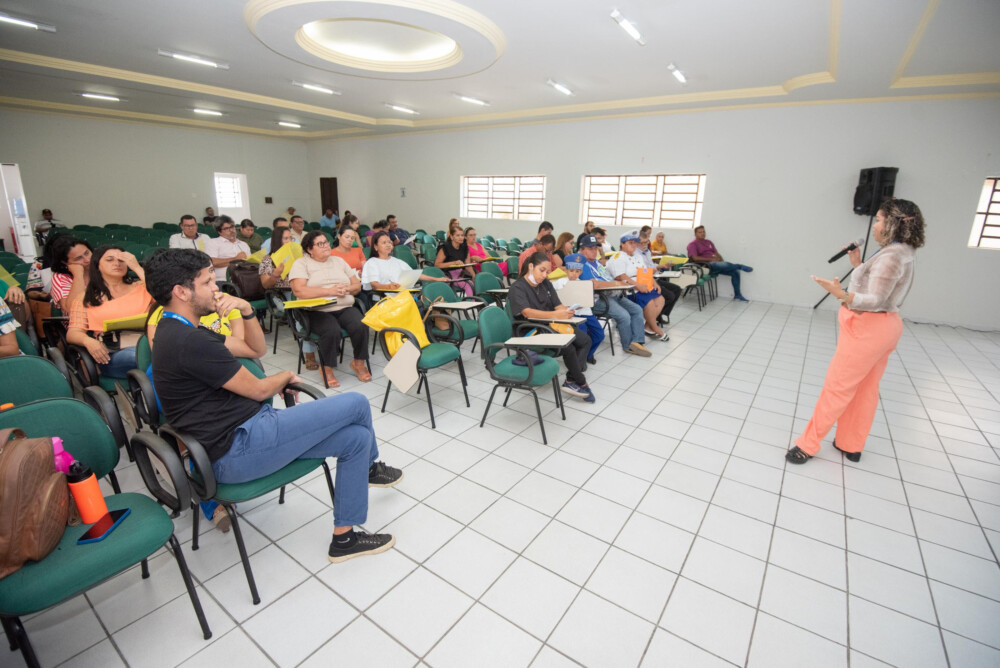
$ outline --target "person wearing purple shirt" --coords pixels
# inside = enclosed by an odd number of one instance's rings
[[[752,272],[753,268],[748,266],[724,261],[722,257],[718,252],[713,242],[707,239],[704,226],[699,226],[694,229],[695,239],[687,247],[687,254],[691,261],[707,265],[711,272],[724,275],[730,276],[734,292],[734,299],[744,302],[750,301],[742,295],[740,288],[740,272]]]

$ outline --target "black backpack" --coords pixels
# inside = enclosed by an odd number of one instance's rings
[[[237,261],[230,263],[228,268],[230,281],[236,286],[239,296],[248,301],[260,300],[265,298],[265,289],[260,279],[259,264]]]

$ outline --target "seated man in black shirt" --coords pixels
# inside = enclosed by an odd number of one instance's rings
[[[224,483],[239,483],[257,479],[279,470],[298,458],[337,458],[333,540],[329,550],[329,561],[340,562],[358,556],[382,552],[395,545],[392,535],[355,532],[353,527],[367,521],[368,486],[391,487],[400,481],[402,472],[377,461],[378,453],[368,400],[359,393],[347,393],[279,410],[263,403],[290,383],[301,381],[288,370],[259,380],[227,350],[223,336],[196,324],[201,317],[214,311],[219,294],[210,257],[193,249],[162,249],[146,262],[148,290],[164,308],[153,351],[154,381],[167,423],[199,440],[208,453],[216,479]],[[248,328],[260,327],[248,303],[243,317]]]

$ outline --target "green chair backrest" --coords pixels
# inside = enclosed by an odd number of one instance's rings
[[[423,257],[427,262],[432,263],[436,257],[437,249],[437,245],[433,243],[424,243],[421,247],[421,252]]]
[[[511,338],[513,330],[511,320],[502,308],[495,306],[489,306],[480,313],[479,320],[480,334],[484,353],[488,350],[490,345],[504,342]],[[494,359],[499,349],[488,352],[490,359]]]
[[[239,362],[257,378],[264,378],[266,375],[257,360],[246,358],[237,358]],[[264,403],[272,406],[273,397],[266,400]]]
[[[40,357],[26,355],[24,356],[7,358],[0,360],[0,403],[12,402],[17,406],[42,399],[53,398],[73,398],[72,389],[66,379],[49,360]]]
[[[23,327],[20,327],[15,330],[15,335],[19,350],[23,355],[36,357],[40,354],[32,342],[30,337]],[[0,403],[4,403],[2,400]]]
[[[362,250],[363,254],[366,259],[370,259],[371,255],[371,248],[367,246],[365,246]]]
[[[393,252],[394,256],[406,262],[412,269],[416,269],[418,265],[417,261],[410,248],[404,245],[399,245],[394,247]]]
[[[501,289],[503,288],[500,282],[493,274],[482,272],[476,275],[474,287],[477,295],[485,294],[488,290]]]
[[[0,429],[19,427],[31,438],[57,436],[62,438],[65,449],[91,469],[100,479],[112,471],[119,461],[119,451],[109,427],[95,410],[80,400],[69,398],[48,398],[21,405],[0,413]]]
[[[503,273],[497,263],[491,261],[489,262],[484,262],[480,264],[481,269],[481,273],[486,273],[495,277],[499,280],[503,280]]]
[[[422,295],[429,301],[434,301],[440,297],[447,302],[456,302],[460,300],[448,283],[438,282],[430,282],[422,287]]]
[[[145,335],[141,336],[136,345],[136,368],[144,374],[151,364],[151,350],[148,339]]]
[[[519,256],[514,255],[507,258],[506,261],[508,268],[508,277],[515,276],[519,276],[519,268],[518,264]]]
[[[438,278],[445,278],[446,276],[443,270],[439,268],[431,266],[423,267],[422,273],[425,275]]]
[[[437,230],[434,234],[435,238],[440,242],[444,242],[447,236],[445,231],[443,230]]]

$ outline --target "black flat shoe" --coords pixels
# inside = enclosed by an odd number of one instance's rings
[[[844,454],[847,459],[852,462],[859,462],[861,458],[862,452],[848,452],[841,449],[837,446],[835,441],[833,441],[833,447]]]
[[[802,451],[798,446],[794,446],[786,452],[785,458],[789,463],[796,464],[803,464],[813,457]]]

